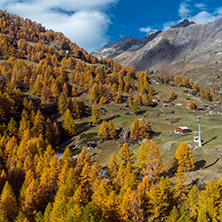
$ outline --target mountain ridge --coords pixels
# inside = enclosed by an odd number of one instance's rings
[[[197,24],[184,20],[187,25],[186,27],[180,23],[177,25],[166,31],[161,32],[149,41],[143,46],[135,50],[127,50],[111,58],[122,64],[127,66],[131,66],[135,65],[136,69],[144,71],[148,70],[158,70],[159,68],[163,68],[170,72],[173,72],[177,74],[185,74],[194,80],[205,81],[206,75],[211,77],[221,69],[222,69],[222,65],[220,62],[222,59],[222,18],[210,23],[204,24]],[[99,57],[109,57],[108,52],[106,55],[102,53],[108,50],[107,45],[94,54]],[[115,52],[114,47],[113,49],[113,55]],[[119,42],[115,42],[116,45]]]

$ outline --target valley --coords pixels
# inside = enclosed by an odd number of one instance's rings
[[[222,128],[221,124],[222,118],[222,114],[210,114],[206,111],[195,111],[187,109],[185,106],[191,98],[199,108],[207,104],[209,105],[213,103],[198,97],[189,96],[184,87],[172,87],[177,97],[173,102],[174,105],[170,107],[163,107],[163,102],[168,99],[169,92],[171,87],[167,85],[154,84],[156,85],[152,85],[155,90],[155,95],[158,99],[157,106],[153,107],[149,107],[141,106],[141,114],[135,115],[130,107],[126,108],[127,103],[116,104],[112,102],[109,104],[103,105],[99,105],[99,109],[100,115],[103,120],[108,120],[112,119],[117,129],[122,129],[121,132],[130,132],[130,128],[134,120],[144,117],[149,121],[154,134],[151,139],[159,145],[167,165],[171,167],[174,157],[175,151],[181,142],[186,142],[190,146],[194,156],[194,162],[205,161],[205,164],[200,167],[200,172],[205,175],[201,178],[204,184],[213,178],[219,179],[220,175],[220,170],[222,166],[222,161],[220,160],[214,165],[202,172],[202,168],[208,166],[221,156],[220,150],[222,150],[222,137],[221,132]],[[79,150],[91,141],[97,141],[98,145],[89,152],[92,154],[94,160],[98,162],[101,166],[106,167],[113,153],[118,154],[122,144],[125,142],[129,143],[137,157],[137,151],[142,141],[137,142],[132,140],[129,136],[107,141],[105,142],[100,141],[98,134],[100,125],[85,129],[81,134],[74,137],[68,146],[71,147],[74,154],[78,154]],[[198,126],[197,117],[200,113],[202,120],[201,124],[203,145],[200,149],[198,143],[194,142],[194,136],[198,136]],[[188,134],[178,134],[173,132],[180,126],[187,126],[193,131]],[[91,121],[91,117],[89,117],[76,121],[76,124],[83,125]],[[91,106],[91,103],[87,99],[86,95],[83,94],[80,98],[85,100],[87,105]],[[199,174],[197,173],[193,179],[198,179]],[[171,120],[176,120],[175,122]]]

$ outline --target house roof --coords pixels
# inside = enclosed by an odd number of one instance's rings
[[[180,126],[182,127],[177,127],[183,130],[189,130],[189,128],[185,126]]]

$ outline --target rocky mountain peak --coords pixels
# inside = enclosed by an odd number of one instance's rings
[[[176,25],[171,28],[174,28],[187,27],[190,25],[195,24],[195,22],[191,21],[187,20],[189,19],[184,19],[184,20],[180,22]]]

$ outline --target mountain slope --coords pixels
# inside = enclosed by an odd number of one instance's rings
[[[151,41],[163,31],[158,30],[160,31],[150,31],[145,37],[141,39],[137,39],[136,37],[128,37],[106,45],[101,49],[95,53],[94,54],[95,56],[102,57],[115,58],[120,55],[124,52],[128,51],[137,50],[141,48]]]
[[[115,53],[115,48],[111,48],[113,49],[112,55],[102,53],[111,45],[111,44],[106,46],[97,52],[95,55],[101,57],[110,57],[124,65],[130,66],[135,65],[138,70],[155,70],[161,67],[168,70],[177,73],[185,73],[194,79],[204,80],[209,74],[214,74],[222,68],[220,61],[222,60],[222,18],[210,23],[202,25],[194,24],[186,20],[174,27],[157,35],[143,46],[134,50],[127,50],[113,57]],[[112,44],[119,44],[117,42]]]

